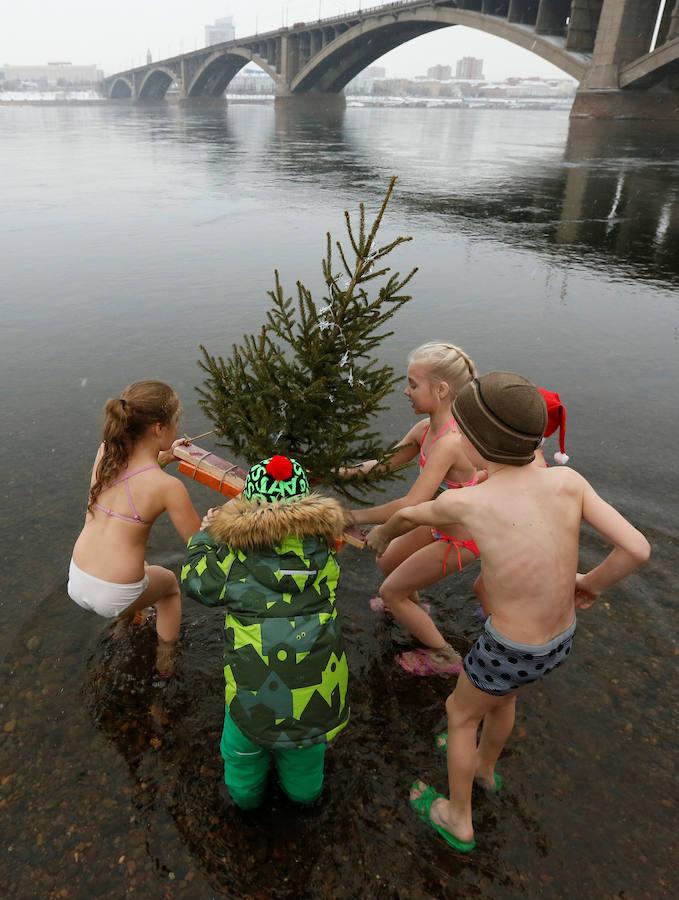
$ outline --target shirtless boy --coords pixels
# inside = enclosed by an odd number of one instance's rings
[[[448,719],[447,753],[450,800],[418,781],[411,788],[410,804],[450,845],[465,853],[475,848],[471,801],[474,778],[489,790],[499,790],[502,782],[494,767],[514,726],[516,695],[522,686],[539,680],[566,661],[571,652],[576,623],[575,608],[588,608],[605,589],[615,584],[648,560],[651,550],[646,538],[598,495],[584,478],[569,468],[541,468],[531,465],[546,424],[546,406],[535,385],[514,373],[494,372],[476,379],[459,392],[453,407],[465,451],[475,467],[488,470],[489,480],[471,490],[447,491],[434,501],[404,508],[370,533],[368,543],[380,556],[393,539],[423,525],[443,530],[456,524],[471,533],[479,548],[489,617],[481,634],[464,659],[464,670],[446,704]],[[599,565],[584,575],[577,573],[580,525],[583,519],[615,548]],[[481,736],[477,747],[477,729],[482,722]]]

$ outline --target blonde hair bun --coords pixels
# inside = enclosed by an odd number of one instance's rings
[[[432,341],[423,344],[409,354],[408,363],[423,363],[429,370],[431,380],[447,382],[454,398],[460,390],[477,377],[477,370],[475,364],[469,355],[458,346],[448,343]]]

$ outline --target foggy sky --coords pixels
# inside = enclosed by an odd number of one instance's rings
[[[4,2],[0,22],[0,64],[43,64],[49,61],[69,61],[75,64],[96,64],[108,74],[145,63],[148,48],[156,60],[204,46],[204,26],[225,15],[234,15],[237,36],[246,36],[280,27],[283,22],[316,21],[321,13],[323,17],[381,4],[376,0],[361,3],[357,0],[194,0],[119,0],[107,5],[85,0],[22,0],[16,3]],[[415,39],[383,57],[379,64],[386,66],[388,76],[412,76],[426,74],[427,67],[437,64],[453,64],[467,54],[485,59],[485,76],[494,80],[513,75],[556,77],[568,76],[533,54],[503,40],[486,35],[478,31],[457,26]]]

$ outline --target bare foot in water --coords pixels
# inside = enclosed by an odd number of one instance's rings
[[[474,838],[474,830],[470,815],[456,815],[453,811],[450,801],[442,796],[434,799],[429,810],[429,817],[433,825],[438,826],[448,832],[452,837],[465,844],[473,842]],[[418,781],[413,784],[410,794],[411,804],[419,799],[429,789],[422,781]]]
[[[132,614],[121,614],[115,621],[111,635],[112,639],[116,641],[120,640],[126,636],[130,627],[141,627],[153,612],[152,607],[138,610]]]
[[[111,640],[115,642],[122,640],[127,634],[129,626],[129,619],[118,618],[113,624],[110,634]]]
[[[131,624],[136,627],[142,626],[147,620],[150,616],[152,612],[152,608],[144,608],[146,609],[137,610],[134,615],[132,619]]]
[[[491,793],[497,793],[502,786],[502,781],[500,776],[492,769],[483,769],[478,767],[475,773],[474,779],[482,788]]]
[[[158,676],[163,679],[170,679],[174,673],[176,658],[176,642],[164,642],[159,637],[156,649],[156,659],[155,666]]]

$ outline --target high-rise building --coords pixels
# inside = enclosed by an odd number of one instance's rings
[[[205,36],[206,46],[211,46],[216,44],[235,40],[235,30],[234,21],[232,16],[216,19],[214,25],[205,25]]]
[[[370,66],[360,72],[349,84],[346,89],[348,94],[359,95],[369,95],[373,93],[373,87],[376,81],[383,80],[386,76],[386,68],[379,66]]]
[[[483,59],[469,57],[465,57],[457,61],[456,70],[456,78],[467,80],[484,80],[483,67]]]
[[[440,81],[450,80],[452,76],[452,68],[448,65],[437,65],[429,68],[427,71],[427,78],[431,80]]]

